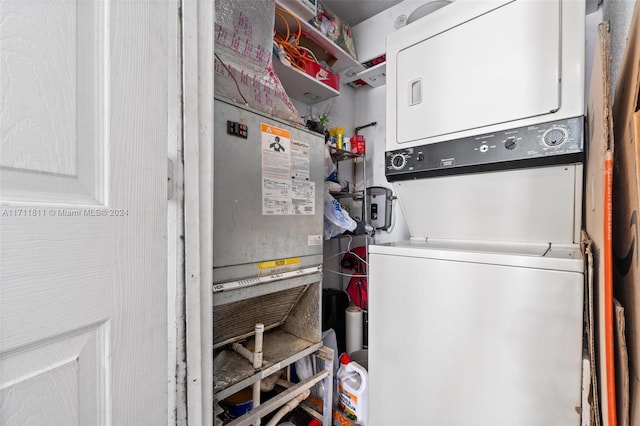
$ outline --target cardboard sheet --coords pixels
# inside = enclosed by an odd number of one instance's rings
[[[597,384],[600,390],[599,397],[603,426],[617,426],[615,390],[613,304],[612,261],[612,236],[611,231],[613,155],[612,120],[610,102],[610,36],[608,23],[603,23],[598,26],[598,40],[594,57],[590,86],[588,109],[587,162],[585,170],[585,224],[593,255],[593,275],[587,279],[593,279],[593,295],[595,326],[588,338],[595,339],[595,354],[597,364]]]
[[[616,379],[616,392],[617,406],[618,426],[629,426],[629,381],[628,358],[625,335],[625,314],[624,309],[620,303],[614,299],[615,311],[615,327]]]
[[[594,276],[594,258],[592,250],[592,243],[588,238],[584,230],[582,233],[582,249],[585,256],[585,308],[587,347],[588,352],[590,388],[589,394],[590,410],[589,420],[584,415],[585,406],[583,404],[582,426],[590,425],[597,426],[601,426],[599,388],[596,370],[597,366],[595,342],[595,317]]]
[[[613,107],[613,119],[616,144],[613,197],[613,242],[614,264],[614,291],[625,311],[626,329],[625,335],[628,353],[629,371],[629,404],[620,406],[625,415],[629,415],[629,425],[640,425],[640,247],[638,218],[640,193],[640,58],[640,4],[636,1],[625,50],[615,91],[615,103]],[[628,367],[619,363],[616,367],[622,372]],[[622,387],[619,392],[627,392]]]

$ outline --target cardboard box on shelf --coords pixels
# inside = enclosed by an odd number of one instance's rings
[[[312,39],[303,33],[299,40],[299,45],[311,51],[318,62],[311,60],[305,60],[305,72],[317,80],[339,91],[339,74],[331,72],[330,68],[336,63],[336,58],[320,46]]]
[[[616,297],[624,308],[626,323],[626,343],[628,352],[629,370],[629,390],[619,389],[619,393],[628,391],[628,406],[620,407],[622,417],[629,417],[629,425],[640,425],[640,248],[638,216],[640,208],[640,25],[640,4],[636,2],[615,92],[613,111],[613,122],[616,145],[613,187],[613,221],[614,289]],[[624,370],[626,366],[618,365],[620,371]]]
[[[339,75],[335,74],[323,67],[319,64],[313,61],[305,61],[305,72],[317,80],[331,87],[336,90],[339,90]]]

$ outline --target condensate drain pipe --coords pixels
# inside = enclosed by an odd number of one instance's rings
[[[262,367],[263,353],[263,344],[264,324],[258,323],[255,327],[255,349],[253,355],[253,367],[257,369]],[[253,409],[257,408],[260,404],[260,396],[261,380],[259,379],[254,383],[253,388]],[[261,420],[259,417],[253,425],[258,426],[261,424]]]
[[[247,349],[239,343],[233,343],[231,346],[233,350],[250,361],[255,369],[261,368],[263,363],[263,345],[264,325],[260,323],[255,325],[255,343],[253,352]],[[253,409],[257,408],[260,404],[260,393],[261,381],[259,378],[253,385]],[[257,419],[253,425],[258,426],[261,424],[261,420]]]
[[[254,360],[254,354],[239,343],[233,343],[231,347],[236,352],[244,357],[249,360],[249,361],[253,366]]]
[[[255,325],[255,342],[253,356],[253,367],[257,369],[262,367],[263,355],[263,345],[264,325],[260,323]]]
[[[263,343],[264,325],[259,323],[255,327],[255,348],[253,352],[238,343],[232,343],[231,348],[236,352],[246,358],[252,365],[255,369],[262,367],[263,353]]]

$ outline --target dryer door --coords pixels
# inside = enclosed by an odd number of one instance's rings
[[[439,32],[427,33],[426,39],[398,51],[396,64],[397,140],[400,144],[525,118],[548,114],[560,108],[560,64],[561,29],[560,0],[543,1],[514,1]],[[456,3],[437,11],[442,14],[458,12]],[[434,14],[412,25],[428,26],[427,19],[441,15]]]

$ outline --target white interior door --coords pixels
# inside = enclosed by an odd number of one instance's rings
[[[168,1],[38,1],[0,0],[0,245],[0,425],[85,425],[96,424],[163,425],[167,422],[166,271],[167,145]]]

